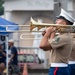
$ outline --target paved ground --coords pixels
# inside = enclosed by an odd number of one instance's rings
[[[30,73],[27,75],[47,75],[49,74],[45,74],[43,73],[39,74],[33,73],[34,74]],[[11,74],[14,75],[19,75],[17,74]]]
[[[42,69],[38,70],[28,70],[28,74],[26,75],[48,75],[48,69]],[[18,75],[20,74],[14,74],[14,73],[11,75]],[[23,75],[23,71],[22,73],[20,75]],[[5,75],[7,75],[6,73]],[[10,75],[9,73],[8,75]]]
[[[40,73],[42,74],[37,74],[33,73],[35,74],[27,74],[30,75],[47,75],[49,74]]]

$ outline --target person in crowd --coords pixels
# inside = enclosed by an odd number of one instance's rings
[[[6,50],[5,52],[2,48],[2,44],[0,44],[0,75],[2,75],[3,71],[6,67]]]
[[[9,68],[8,70],[10,74],[17,73],[15,74],[22,75],[20,69],[20,67],[18,65],[18,53],[17,49],[14,45],[14,40],[12,39],[11,38],[8,42],[9,48],[10,53],[9,51],[10,55],[9,54],[10,57],[8,62]]]
[[[18,56],[17,49],[14,45],[14,40],[12,39],[11,38],[8,42],[9,47],[11,51],[11,56],[9,60],[8,64],[17,65],[18,65]]]

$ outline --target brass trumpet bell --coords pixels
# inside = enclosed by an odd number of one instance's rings
[[[33,18],[31,18],[30,23],[30,31],[34,31],[32,30],[37,27],[38,28],[38,32],[41,28],[46,28],[52,26],[52,27],[56,27],[56,32],[60,32],[65,33],[63,32],[67,33],[65,32],[75,33],[75,26],[73,25],[67,25],[55,24],[42,23],[34,21]]]
[[[39,30],[44,27],[45,27],[47,26],[42,26],[42,23],[34,21],[32,17],[30,23],[30,31],[31,31],[35,28],[37,27],[38,29]],[[41,25],[38,25],[39,24]]]

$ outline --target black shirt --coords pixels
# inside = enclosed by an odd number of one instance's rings
[[[13,58],[11,63],[15,65],[19,64],[18,63],[18,56],[17,49],[14,45],[12,48],[11,46],[11,54],[14,54],[14,58]]]
[[[0,51],[0,63],[5,63],[6,62],[6,58]],[[6,53],[6,51],[4,51],[2,52]]]

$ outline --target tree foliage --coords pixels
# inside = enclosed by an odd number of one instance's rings
[[[2,0],[0,0],[0,15],[3,15],[4,13],[4,6],[3,8],[4,1]]]

